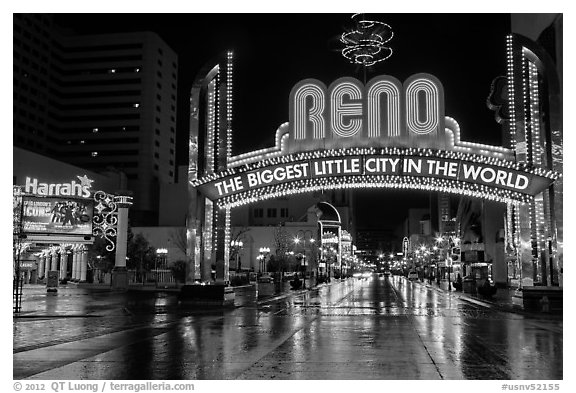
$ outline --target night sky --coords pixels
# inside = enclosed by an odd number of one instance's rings
[[[234,94],[234,154],[271,146],[277,127],[288,119],[288,96],[293,85],[305,78],[316,78],[327,84],[342,76],[352,76],[362,79],[361,69],[347,62],[339,52],[341,45],[338,40],[341,33],[353,25],[349,14],[61,14],[56,17],[58,23],[74,30],[79,34],[137,31],[155,31],[179,54],[179,110],[178,135],[181,142],[186,140],[188,125],[188,101],[191,84],[201,66],[225,50],[233,50],[235,55]],[[461,127],[463,139],[492,144],[500,143],[500,128],[485,103],[493,78],[506,73],[505,50],[505,38],[510,30],[509,14],[366,14],[372,18],[390,24],[395,34],[390,44],[395,53],[391,58],[374,66],[367,77],[388,73],[403,82],[410,75],[420,72],[431,73],[440,79],[445,88],[446,115],[456,119]],[[180,143],[178,163],[186,163],[187,143]]]
[[[273,145],[275,130],[288,119],[288,96],[293,85],[305,78],[317,78],[327,85],[341,76],[353,76],[362,80],[362,69],[347,62],[341,55],[340,34],[354,25],[349,14],[293,14],[65,14],[57,16],[56,21],[80,34],[154,30],[179,54],[178,135],[177,162],[181,165],[187,161],[188,103],[191,84],[200,68],[210,59],[227,50],[233,50],[235,58],[234,88],[233,153],[237,154]],[[392,75],[402,82],[413,73],[425,72],[437,76],[444,85],[446,115],[460,122],[462,140],[498,145],[501,140],[501,129],[494,119],[494,113],[485,106],[492,80],[506,73],[505,37],[510,31],[510,14],[366,14],[373,19],[389,24],[395,33],[390,45],[394,52],[391,58],[374,66],[367,77],[384,74]],[[396,225],[403,215],[398,207],[407,205],[403,201],[409,200],[410,206],[428,206],[428,197],[414,192],[402,194],[397,191],[357,192],[358,203],[376,198],[378,208],[359,213],[358,222],[372,222],[387,226]],[[394,206],[398,214],[392,215],[388,206]]]

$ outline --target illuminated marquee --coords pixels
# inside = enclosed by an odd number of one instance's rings
[[[315,158],[292,156],[290,162],[270,163],[261,168],[241,167],[222,176],[207,180],[198,186],[200,191],[212,200],[217,200],[238,194],[244,194],[259,189],[287,184],[303,184],[310,181],[316,181],[319,185],[324,181],[333,181],[338,178],[349,178],[356,182],[364,181],[369,182],[383,176],[399,178],[426,179],[431,182],[435,181],[439,184],[450,180],[454,186],[459,186],[464,190],[467,184],[481,185],[496,190],[502,190],[502,199],[508,198],[522,201],[522,196],[533,196],[549,185],[553,176],[538,172],[507,166],[505,161],[495,162],[488,160],[464,161],[439,154],[369,154],[353,154],[342,152],[341,156],[334,156]]]
[[[24,190],[26,193],[44,196],[55,196],[76,197],[89,198],[91,194],[90,188],[93,181],[85,175],[76,177],[81,181],[78,183],[74,180],[68,183],[44,183],[40,182],[35,178],[26,177]]]
[[[330,140],[337,141],[338,146],[349,146],[352,138],[356,146],[364,140],[365,145],[376,146],[415,146],[414,139],[423,136],[429,147],[444,147],[444,142],[430,146],[431,141],[442,141],[444,133],[444,96],[442,84],[433,76],[428,74],[416,74],[406,80],[403,86],[396,78],[389,76],[379,76],[374,78],[364,86],[360,81],[350,77],[340,78],[327,88],[322,82],[314,79],[307,79],[297,84],[292,90],[290,97],[290,110],[291,142],[303,151],[312,141],[314,148],[320,145],[316,142]]]
[[[365,85],[355,78],[345,77],[335,81],[327,88],[322,82],[315,79],[306,79],[295,85],[290,94],[289,122],[277,128],[275,146],[229,158],[227,170],[220,172],[210,172],[193,182],[200,192],[219,207],[229,208],[266,199],[319,190],[350,188],[402,188],[450,193],[483,198],[507,203],[528,202],[558,178],[558,174],[548,169],[536,167],[528,168],[515,161],[513,150],[500,146],[491,146],[461,141],[458,123],[444,114],[444,90],[439,80],[432,75],[421,73],[411,76],[402,83],[397,79],[387,75],[375,77]]]

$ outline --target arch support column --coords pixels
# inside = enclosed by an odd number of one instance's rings
[[[230,232],[230,211],[229,207],[224,209],[217,209],[215,212],[215,248],[214,252],[215,256],[216,272],[216,285],[229,285],[229,254]]]

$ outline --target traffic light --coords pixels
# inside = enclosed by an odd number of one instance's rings
[[[453,247],[451,251],[451,256],[452,262],[460,262],[461,260],[461,251],[459,247]]]

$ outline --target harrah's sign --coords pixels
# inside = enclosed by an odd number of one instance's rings
[[[80,181],[78,182],[74,180],[68,183],[47,183],[39,182],[37,178],[26,177],[25,188],[26,193],[45,196],[55,196],[76,197],[89,198],[91,195],[91,184],[93,181],[84,176],[83,177],[77,176]]]
[[[365,85],[356,79],[349,77],[340,78],[326,87],[322,82],[315,79],[305,79],[294,86],[290,94],[290,105],[289,120],[291,137],[289,142],[296,147],[291,151],[350,146],[418,146],[420,141],[427,147],[445,148],[444,127],[444,95],[443,86],[437,78],[430,74],[420,73],[409,77],[403,84],[397,79],[391,76],[385,75],[375,77]]]

